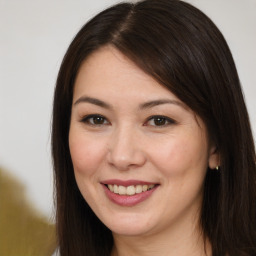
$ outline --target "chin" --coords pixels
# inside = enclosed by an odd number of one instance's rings
[[[129,226],[125,225],[120,225],[119,227],[115,226],[116,227],[111,228],[112,233],[115,234],[123,236],[141,236],[146,234],[150,232],[149,227],[140,227],[133,225],[131,226],[130,224]]]
[[[115,234],[127,236],[140,236],[149,233],[151,229],[152,230],[153,226],[153,222],[149,221],[150,218],[146,218],[144,214],[140,216],[140,214],[129,214],[131,215],[121,216],[113,216],[110,221],[107,220],[103,223]]]

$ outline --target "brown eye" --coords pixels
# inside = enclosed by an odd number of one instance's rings
[[[92,125],[93,124],[99,125],[104,124],[105,119],[104,118],[100,116],[98,116],[91,118]]]
[[[160,117],[156,117],[158,118],[154,118],[153,121],[156,126],[160,126],[165,125],[167,121],[166,118]]]
[[[87,116],[81,120],[84,123],[86,123],[93,126],[93,125],[98,126],[108,124],[110,123],[102,116],[100,115],[90,115],[88,116]]]
[[[172,124],[176,123],[175,122],[175,121],[167,117],[163,116],[152,116],[154,117],[150,117],[147,122],[146,125],[150,126],[154,126],[158,127],[165,126]]]

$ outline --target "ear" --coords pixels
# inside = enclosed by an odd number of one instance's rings
[[[210,149],[209,156],[208,165],[210,169],[214,169],[218,166],[219,168],[220,164],[220,156],[218,151],[216,147],[217,146],[212,146]]]

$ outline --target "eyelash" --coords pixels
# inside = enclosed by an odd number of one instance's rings
[[[156,115],[149,117],[144,125],[145,126],[151,126],[146,124],[150,122],[148,121],[154,120],[155,122],[158,118],[158,120],[161,119],[159,120],[164,121],[164,124],[162,125],[150,125],[152,126],[160,128],[168,126],[177,123],[174,120],[168,117],[160,115]]]
[[[168,117],[160,115],[153,115],[155,116],[150,116],[143,125],[144,126],[153,126],[159,128],[165,127],[174,124],[176,124],[176,121]],[[97,114],[90,114],[92,115],[88,115],[82,118],[81,122],[92,126],[96,126],[109,125],[110,123],[104,116]],[[152,119],[155,123],[157,119],[163,124],[157,125],[154,123],[156,125],[150,125],[148,124]],[[96,120],[96,118],[101,119],[97,121],[104,121],[101,123],[97,123],[99,124],[94,123]],[[93,122],[91,122],[92,120]]]
[[[108,123],[106,124],[110,124],[105,117],[101,115],[97,114],[90,114],[92,115],[88,115],[82,118],[81,122],[84,123],[85,123],[92,126],[99,126],[106,125],[105,121],[107,121]],[[97,124],[90,122],[90,119],[95,121],[96,118],[99,118],[103,120],[103,123],[99,124]]]

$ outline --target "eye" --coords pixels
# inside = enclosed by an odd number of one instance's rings
[[[89,115],[85,117],[81,120],[81,122],[86,123],[93,126],[108,125],[109,123],[106,118],[100,115],[96,115],[97,114],[93,115]]]
[[[163,116],[153,116],[151,117],[147,120],[147,121],[145,125],[151,126],[155,126],[159,127],[166,126],[171,124],[175,124],[175,121],[170,118]]]

